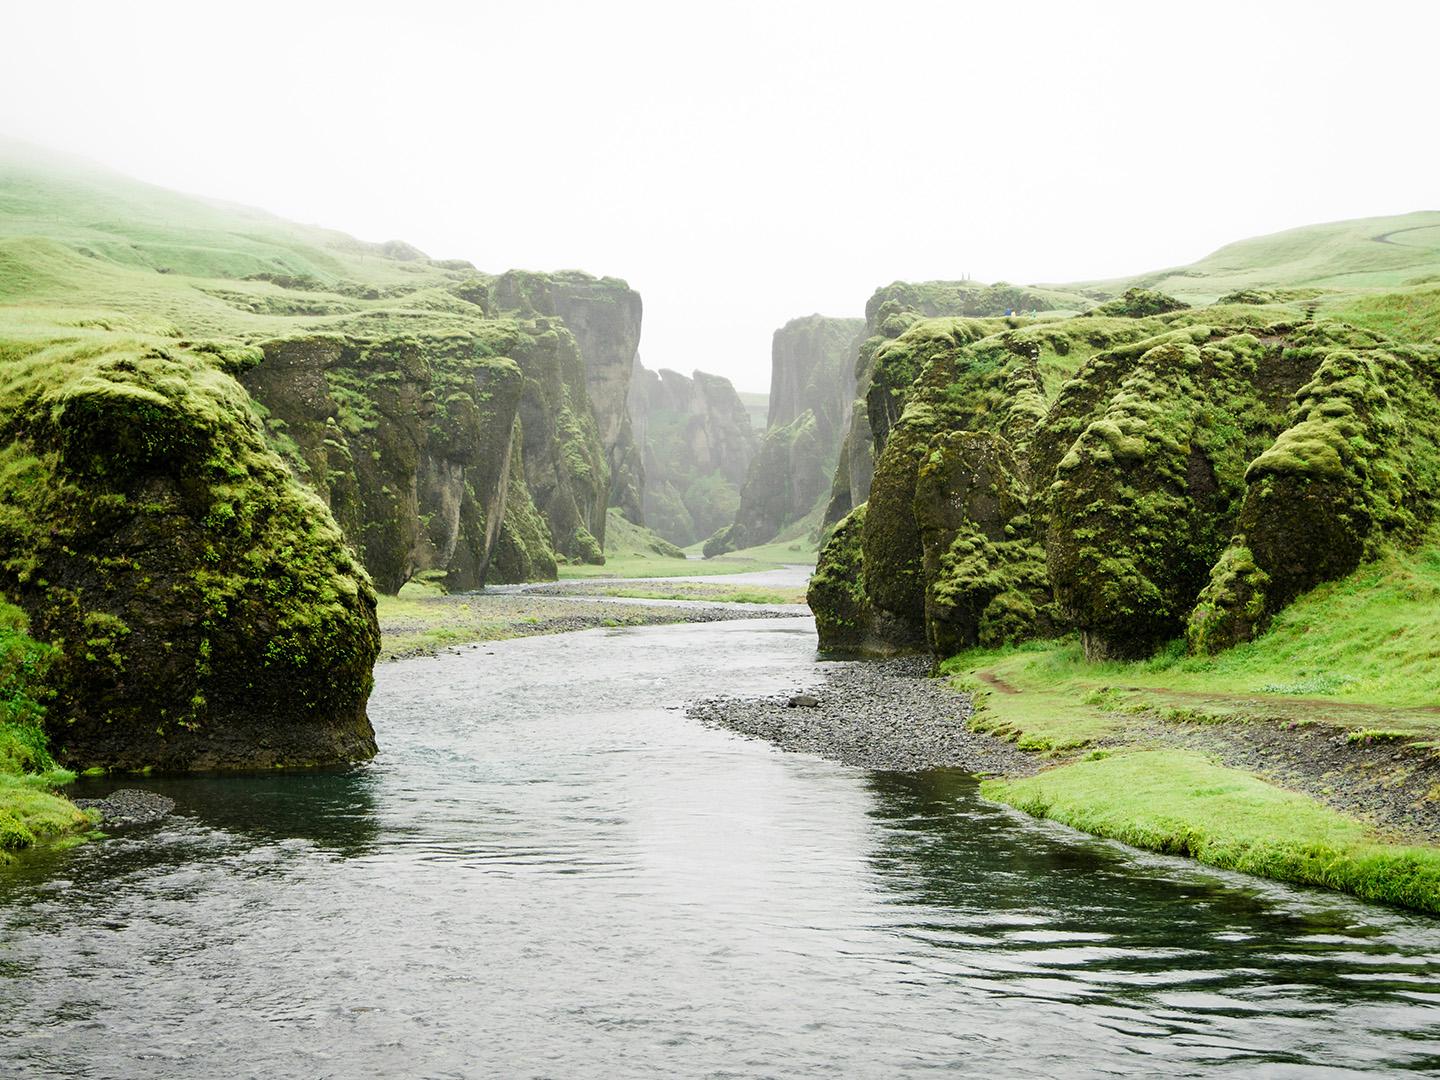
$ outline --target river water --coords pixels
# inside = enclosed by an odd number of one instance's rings
[[[814,676],[814,623],[801,618],[605,631],[518,640],[380,668],[371,711],[383,753],[372,765],[342,774],[154,780],[180,807],[165,824],[63,852],[41,854],[0,875],[0,1077],[717,1077],[1342,1076],[1384,1070],[1440,1071],[1440,922],[1145,855],[1026,818],[979,799],[973,779],[950,772],[884,775],[790,754],[693,724],[677,706],[691,696],[781,691]]]

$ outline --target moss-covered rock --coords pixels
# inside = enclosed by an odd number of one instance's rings
[[[371,583],[321,500],[298,484],[280,459],[268,449],[243,388],[203,357],[176,350],[74,339],[34,351],[10,344],[4,357],[10,379],[0,397],[0,588],[28,612],[34,634],[60,649],[49,678],[56,695],[45,720],[56,757],[74,767],[194,769],[332,763],[368,758],[376,749],[365,709],[379,639]]]
[[[469,333],[370,338],[333,334],[274,340],[263,344],[263,362],[244,373],[242,380],[257,402],[272,444],[290,457],[300,475],[326,502],[382,591],[393,593],[417,573],[440,573],[451,590],[479,588],[484,581],[500,525],[509,481],[511,432],[519,407],[524,379],[516,364],[499,353],[524,337],[517,329],[507,341],[503,330],[482,336]]]
[[[938,653],[1076,629],[1094,656],[1141,656],[1180,634],[1239,522],[1248,466],[1285,429],[1292,394],[1314,374],[1321,357],[1303,346],[1305,313],[1247,304],[1134,318],[1104,315],[1039,322],[944,319],[919,320],[875,349],[873,389],[911,379],[876,466],[861,537],[868,642],[903,648],[923,639]],[[1224,580],[1253,589],[1278,577],[1250,541],[1258,575],[1233,559]],[[1206,596],[1211,608],[1250,617],[1258,602],[1249,594],[1232,598]]]
[[[643,523],[642,499],[645,482],[642,454],[634,434],[628,399],[640,336],[643,310],[641,296],[620,279],[594,276],[580,271],[563,271],[545,274],[512,270],[498,277],[491,292],[496,306],[503,311],[515,311],[527,317],[546,316],[559,319],[574,337],[583,363],[585,388],[609,478],[607,505],[620,507],[633,522]],[[588,529],[603,546],[605,524],[603,512],[599,521],[587,522]]]
[[[850,653],[862,651],[871,635],[872,614],[870,610],[865,585],[862,539],[867,507],[863,504],[838,523],[819,556],[817,567],[809,582],[807,600],[815,615],[820,647],[823,651]]]
[[[1121,296],[1092,308],[1087,314],[1097,316],[1143,318],[1188,309],[1190,305],[1156,290],[1139,287],[1133,287],[1126,290]]]
[[[1243,489],[1246,464],[1282,422],[1261,391],[1261,370],[1281,361],[1280,348],[1251,334],[1231,334],[1198,324],[1137,345],[1123,358],[1099,357],[1120,377],[1057,466],[1047,494],[1049,575],[1062,611],[1084,638],[1087,654],[1095,658],[1144,656],[1183,631],[1185,619],[1231,536]],[[1141,347],[1144,353],[1125,363]]]
[[[1211,652],[1250,638],[1265,628],[1273,614],[1312,586],[1349,574],[1385,540],[1413,541],[1435,517],[1440,491],[1440,404],[1436,398],[1440,362],[1436,348],[1398,345],[1370,332],[1332,323],[1308,326],[1293,334],[1286,352],[1295,364],[1314,367],[1314,377],[1297,392],[1284,430],[1246,468],[1244,497],[1231,547],[1217,563],[1189,621],[1188,638],[1194,652]]]
[[[914,501],[923,550],[926,634],[932,651],[943,657],[976,645],[996,646],[1043,635],[1051,630],[1053,622],[1043,549],[1033,533],[1025,471],[1007,438],[997,432],[957,431],[936,435],[918,472]]]

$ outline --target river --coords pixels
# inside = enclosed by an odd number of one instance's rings
[[[1143,854],[1029,819],[979,798],[974,780],[952,772],[879,774],[778,751],[689,721],[680,706],[688,697],[782,691],[814,676],[814,623],[798,618],[589,632],[509,641],[379,668],[371,710],[382,752],[373,764],[344,773],[152,780],[179,808],[164,824],[62,852],[41,853],[0,875],[0,1075],[7,1077],[827,1077],[1342,1076],[1384,1069],[1440,1070],[1440,922]]]

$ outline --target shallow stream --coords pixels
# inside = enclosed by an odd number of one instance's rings
[[[168,822],[65,852],[43,853],[0,875],[0,1077],[816,1077],[1192,1075],[1340,1076],[1385,1069],[1440,1070],[1440,922],[1141,854],[1026,818],[979,799],[974,780],[954,773],[878,774],[776,750],[689,722],[679,707],[688,697],[778,692],[815,679],[814,623],[802,618],[642,628],[522,639],[379,668],[371,712],[383,753],[372,765],[341,774],[152,780],[179,805]]]

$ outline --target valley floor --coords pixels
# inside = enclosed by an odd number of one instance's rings
[[[740,587],[710,587],[696,584],[628,583],[618,586],[510,587],[506,590],[452,595],[406,587],[401,596],[380,598],[381,661],[431,654],[441,649],[510,638],[591,629],[757,618],[791,617],[808,613],[791,591]]]

